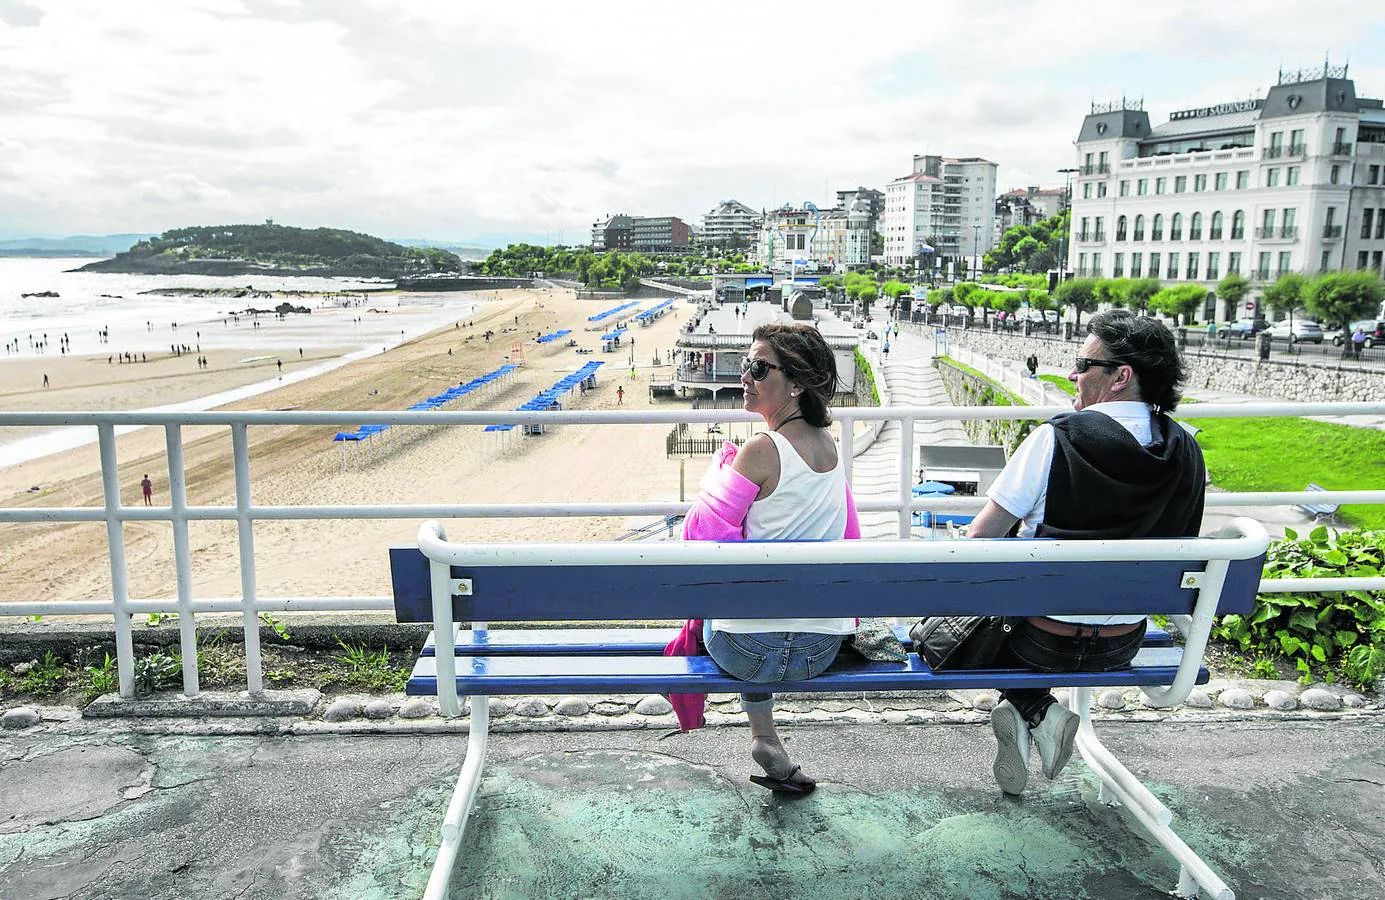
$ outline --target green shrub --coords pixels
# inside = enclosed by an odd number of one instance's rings
[[[1249,651],[1283,656],[1291,660],[1307,681],[1317,674],[1330,681],[1340,677],[1357,686],[1366,687],[1385,674],[1385,593],[1354,590],[1344,592],[1259,594],[1251,616],[1227,615],[1214,627],[1213,636]],[[1348,531],[1334,534],[1321,525],[1301,540],[1293,530],[1286,528],[1286,540],[1272,543],[1264,570],[1264,577],[1377,577],[1385,572],[1385,531]]]

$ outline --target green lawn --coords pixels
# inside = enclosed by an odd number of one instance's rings
[[[1039,379],[1048,382],[1057,386],[1071,396],[1075,395],[1076,389],[1075,384],[1069,380],[1066,376],[1048,375],[1038,375]]]
[[[1293,418],[1193,419],[1185,420],[1203,430],[1198,436],[1213,483],[1229,491],[1301,490],[1310,482],[1332,490],[1380,489],[1385,483],[1385,431]],[[1342,506],[1338,518],[1357,527],[1374,530],[1385,528],[1385,506],[1377,505]]]

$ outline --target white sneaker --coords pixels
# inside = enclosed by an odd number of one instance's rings
[[[1040,724],[1029,731],[1039,751],[1044,775],[1050,780],[1055,779],[1071,758],[1075,739],[1080,723],[1080,718],[1060,703],[1055,702],[1048,707]]]
[[[1009,701],[1003,701],[992,710],[990,717],[992,729],[997,741],[997,752],[993,767],[993,774],[998,785],[1005,794],[1018,795],[1022,793],[1027,783],[1029,759],[1029,729],[1019,712]]]

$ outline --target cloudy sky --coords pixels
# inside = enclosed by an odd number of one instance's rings
[[[1001,188],[1056,182],[1055,170],[1072,162],[1072,141],[1092,100],[1141,97],[1156,124],[1173,110],[1262,95],[1280,69],[1349,60],[1360,96],[1385,97],[1385,12],[1359,0],[1165,0],[1158,2],[979,0],[970,3],[836,2],[512,2],[362,0],[0,0],[0,238],[164,230],[187,225],[261,221],[350,228],[388,237],[490,242],[512,236],[578,241],[605,212],[675,215],[694,222],[719,200],[734,197],[757,208],[808,200],[823,205],[837,189],[883,183],[909,171],[913,154],[980,155],[998,162]]]

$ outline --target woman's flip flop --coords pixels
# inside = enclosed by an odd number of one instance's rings
[[[793,777],[801,772],[801,766],[795,765],[786,777],[782,779],[767,775],[752,775],[749,779],[752,783],[770,790],[775,793],[797,796],[804,796],[813,792],[816,787],[816,782],[811,779],[804,781],[792,781]]]

